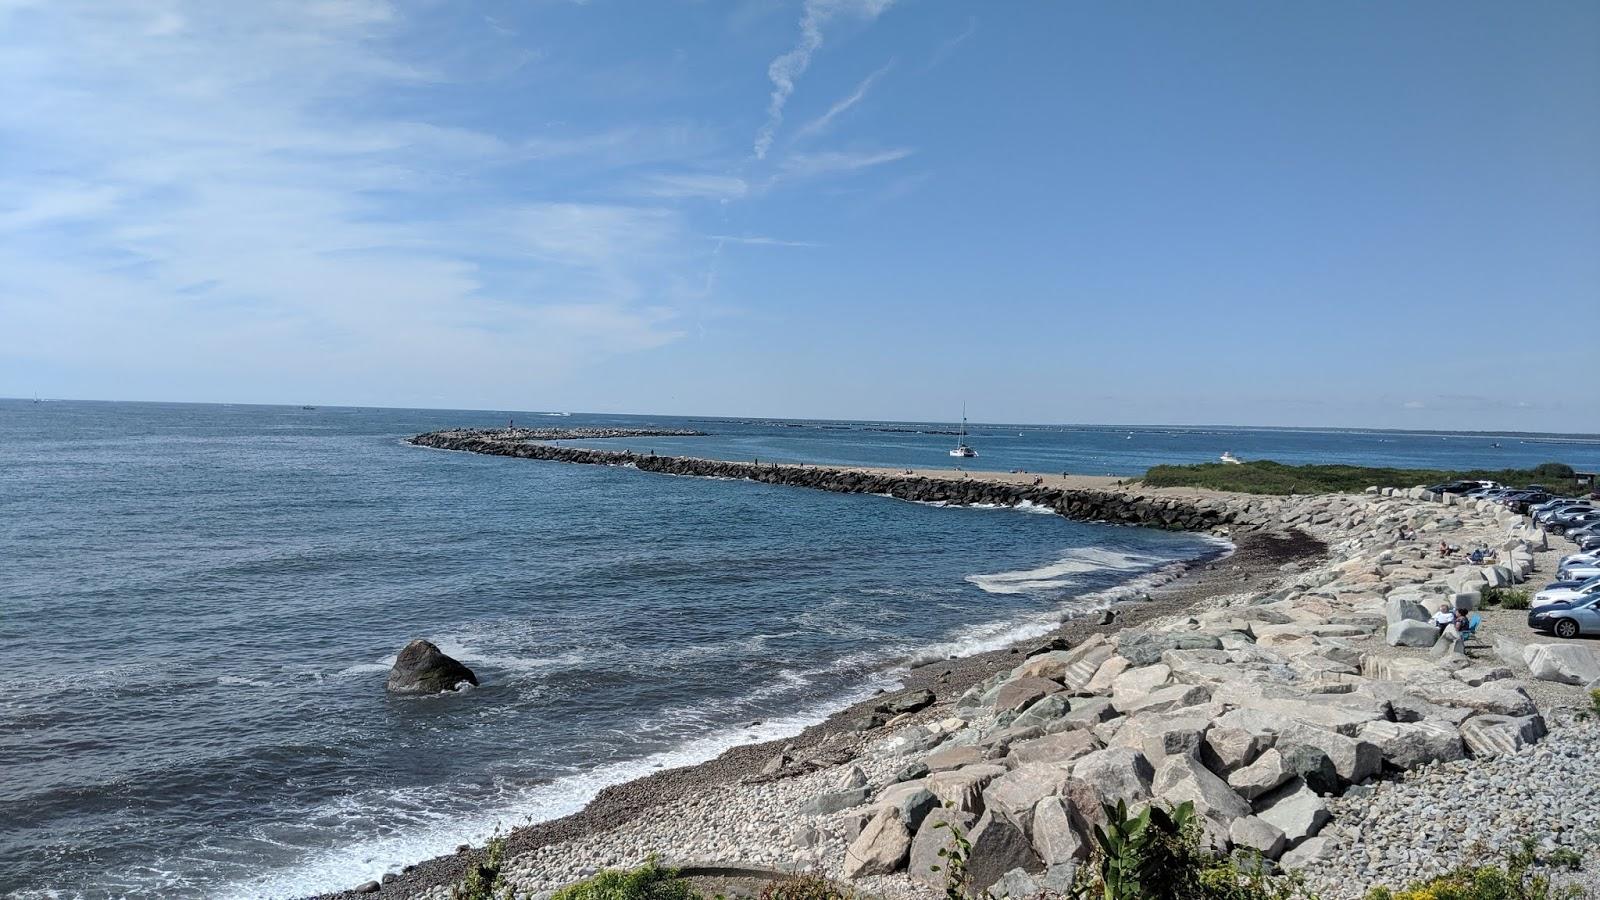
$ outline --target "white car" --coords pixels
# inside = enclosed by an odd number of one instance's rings
[[[1563,567],[1558,570],[1558,577],[1562,580],[1582,580],[1600,577],[1600,563],[1590,563]]]
[[[1570,554],[1562,558],[1559,562],[1557,568],[1562,569],[1576,566],[1593,565],[1600,561],[1600,551],[1588,551]]]
[[[1588,501],[1578,500],[1563,501],[1544,508],[1534,514],[1535,521],[1548,522],[1558,515],[1579,510],[1592,508],[1592,504]]]
[[[1550,589],[1542,590],[1535,595],[1530,604],[1531,608],[1535,609],[1553,604],[1571,601],[1586,597],[1600,597],[1600,576],[1596,576],[1575,587]]]

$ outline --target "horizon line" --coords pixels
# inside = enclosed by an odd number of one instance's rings
[[[693,414],[461,407],[396,406],[377,404],[233,401],[147,400],[0,396],[0,402],[42,403],[46,402],[123,404],[267,407],[272,408],[362,409],[408,411],[546,415],[558,412],[576,416],[615,416],[744,421],[805,422],[848,424],[924,425],[947,424],[943,419],[885,419],[820,418],[801,416]],[[1591,439],[1600,443],[1600,432],[1566,432],[1511,430],[1491,430],[1324,425],[1261,425],[1214,423],[1136,423],[1050,422],[972,422],[968,424],[992,427],[1126,429],[1202,429],[1358,432],[1417,434],[1502,436],[1528,435]]]

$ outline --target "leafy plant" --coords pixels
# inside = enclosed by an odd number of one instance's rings
[[[946,862],[943,866],[935,864],[929,870],[936,872],[943,871],[945,876],[945,895],[948,900],[973,900],[966,891],[966,875],[971,852],[971,844],[961,829],[953,823],[941,820],[933,827],[948,829],[952,838],[952,846],[939,849],[937,855]],[[988,896],[986,891],[984,897]]]
[[[1531,606],[1531,596],[1527,590],[1511,590],[1501,589],[1500,604],[1506,610],[1528,610]]]
[[[651,856],[643,865],[631,870],[605,870],[589,878],[563,888],[552,895],[551,900],[702,900],[689,883],[679,878],[677,869],[660,866],[655,858]]]
[[[463,880],[451,889],[450,900],[514,900],[514,889],[509,885],[499,884],[506,841],[503,836],[496,834],[486,843],[483,855],[471,863]],[[497,896],[497,889],[502,889]]]
[[[1597,713],[1600,713],[1600,688],[1589,690],[1589,696],[1593,710]]]
[[[1168,809],[1151,806],[1130,818],[1125,802],[1103,807],[1107,823],[1094,829],[1095,844],[1090,866],[1083,867],[1073,896],[1081,900],[1097,897],[1101,900],[1315,900],[1300,876],[1270,876],[1258,853],[1220,859],[1202,848],[1202,823],[1190,801]]]

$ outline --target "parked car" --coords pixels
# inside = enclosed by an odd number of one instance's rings
[[[1600,536],[1600,523],[1589,523],[1589,524],[1576,527],[1568,530],[1567,535],[1568,539],[1577,540],[1593,536]]]
[[[1587,584],[1588,581],[1593,579],[1587,580],[1561,580],[1553,581],[1545,585],[1540,592],[1577,588]]]
[[[1537,522],[1549,522],[1553,517],[1575,509],[1592,508],[1588,501],[1576,500],[1569,500],[1546,507],[1534,515]]]
[[[1530,610],[1527,621],[1530,627],[1543,632],[1552,633],[1559,638],[1568,639],[1581,635],[1600,632],[1600,590],[1567,601],[1554,603]]]
[[[1504,497],[1500,502],[1520,513],[1525,513],[1530,506],[1547,500],[1550,495],[1543,491],[1523,490]]]
[[[1561,603],[1596,594],[1600,589],[1600,576],[1580,580],[1574,587],[1557,587],[1553,584],[1537,592],[1531,602],[1531,608],[1537,609],[1556,603]]]
[[[1472,480],[1468,479],[1446,482],[1431,486],[1425,489],[1431,492],[1436,493],[1466,494],[1473,491],[1485,489],[1497,488],[1498,486],[1495,482],[1483,480]]]
[[[1577,498],[1565,497],[1556,497],[1542,503],[1538,504],[1530,510],[1530,514],[1537,514],[1548,510],[1558,506],[1580,502]]]
[[[1548,527],[1560,533],[1583,529],[1590,524],[1600,522],[1600,510],[1586,510],[1565,514],[1557,517],[1548,523]]]
[[[1558,570],[1579,565],[1589,565],[1600,562],[1600,552],[1579,552],[1566,555],[1560,559],[1557,566]]]
[[[1584,579],[1600,577],[1600,563],[1591,563],[1569,566],[1558,569],[1557,574],[1559,579],[1567,580]]]
[[[1596,550],[1600,550],[1600,533],[1591,533],[1572,538],[1581,552],[1587,552]]]

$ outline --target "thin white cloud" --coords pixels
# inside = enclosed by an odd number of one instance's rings
[[[795,134],[796,140],[819,135],[827,131],[839,117],[863,101],[876,81],[892,67],[892,61],[868,75],[850,94],[838,101],[822,115],[800,127]]]
[[[753,150],[756,159],[765,159],[783,119],[784,108],[794,91],[796,82],[809,66],[812,56],[824,41],[823,27],[839,15],[850,15],[872,21],[891,6],[895,0],[805,0],[800,21],[800,36],[794,48],[769,63],[768,76],[773,86],[769,101],[766,120],[755,138]]]
[[[818,247],[823,245],[813,242],[781,239],[757,235],[708,235],[707,238],[723,243],[732,243],[745,245],[808,248]]]
[[[881,151],[865,152],[834,151],[793,155],[784,159],[780,165],[781,176],[788,179],[806,178],[845,174],[902,160],[915,152],[907,147]]]
[[[958,34],[942,43],[931,56],[929,60],[923,67],[923,71],[931,70],[945,61],[962,44],[972,37],[976,31],[977,23],[976,17],[969,17],[966,27]]]
[[[639,190],[643,195],[665,199],[701,198],[724,199],[739,199],[749,194],[749,184],[743,177],[705,173],[664,173],[650,176]]]

